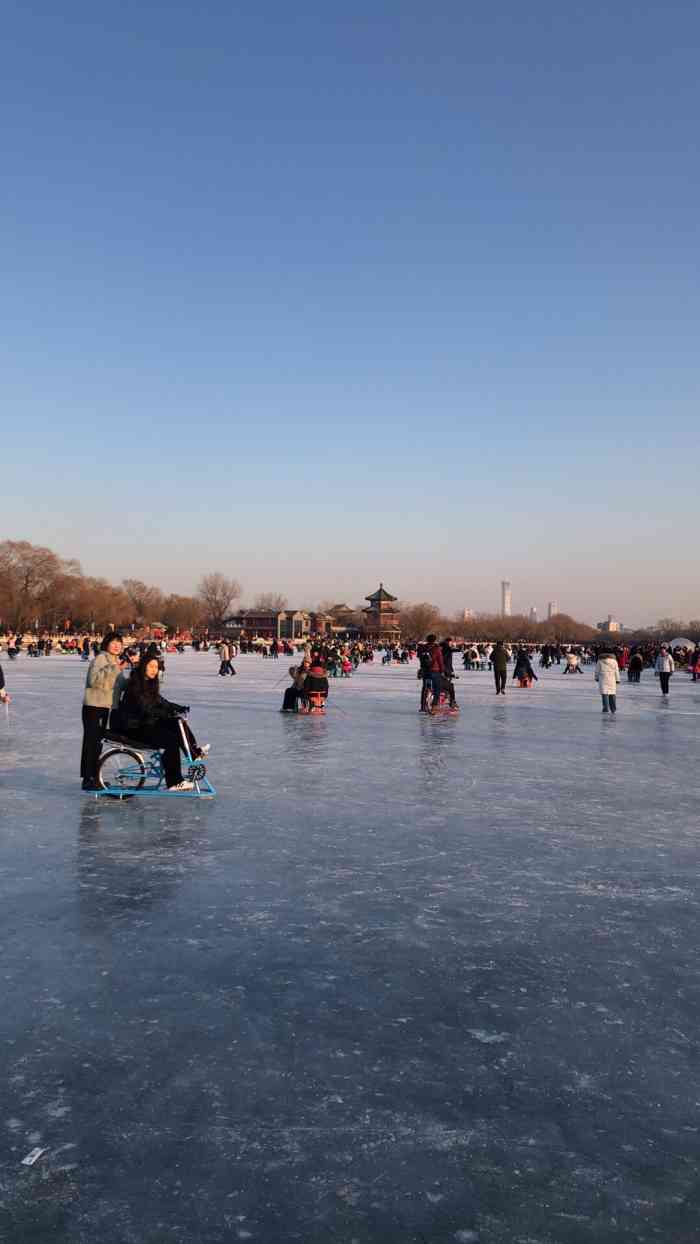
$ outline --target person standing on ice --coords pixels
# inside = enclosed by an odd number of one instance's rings
[[[80,767],[83,790],[95,790],[98,786],[96,774],[101,747],[102,736],[107,726],[110,709],[117,707],[119,696],[119,677],[124,665],[122,658],[123,643],[120,634],[111,630],[103,638],[101,650],[88,667],[82,712],[83,736]]]
[[[227,640],[223,639],[219,646],[220,667],[219,672],[219,676],[234,675],[236,672],[232,665],[231,658],[231,649]]]
[[[659,678],[663,698],[669,695],[669,684],[670,678],[675,670],[675,663],[667,645],[663,644],[655,661],[655,672]]]
[[[594,678],[598,683],[602,701],[602,712],[616,714],[616,702],[617,686],[620,681],[620,671],[616,657],[612,652],[604,650],[600,652],[594,673]]]
[[[455,709],[457,706],[454,685],[454,677],[452,637],[447,635],[440,645],[443,658],[444,674],[444,688],[447,692],[449,701],[450,708]]]
[[[434,711],[440,703],[440,695],[443,688],[443,676],[445,672],[443,653],[434,634],[428,634],[426,641],[426,650],[427,658],[423,662],[430,667],[426,669],[426,681],[432,686]]]
[[[639,683],[643,669],[644,663],[643,655],[639,649],[634,649],[631,653],[627,669],[628,675],[628,681],[634,683]]]
[[[497,695],[506,693],[507,671],[508,655],[503,640],[498,640],[491,654],[491,660],[494,676]]]

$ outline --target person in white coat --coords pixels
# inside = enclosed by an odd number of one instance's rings
[[[655,663],[655,672],[659,677],[662,695],[664,697],[668,696],[670,676],[675,672],[675,662],[666,644],[662,645]]]
[[[617,686],[620,681],[620,673],[618,663],[613,653],[605,651],[599,654],[594,674],[595,679],[598,683],[602,701],[602,712],[616,714],[616,700]]]

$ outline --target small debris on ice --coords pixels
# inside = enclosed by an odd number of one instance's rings
[[[501,1043],[507,1040],[509,1034],[503,1033],[489,1032],[485,1030],[477,1029],[467,1029],[467,1033],[483,1044],[492,1044]]]
[[[33,1166],[40,1157],[47,1151],[46,1148],[39,1147],[35,1147],[21,1160],[21,1164],[27,1166]]]

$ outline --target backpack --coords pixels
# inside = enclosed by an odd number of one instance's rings
[[[432,666],[432,651],[430,647],[424,647],[419,654],[419,661],[421,672],[430,674]]]

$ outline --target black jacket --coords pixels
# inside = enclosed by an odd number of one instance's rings
[[[313,693],[319,693],[324,696],[328,696],[329,687],[328,680],[322,667],[313,665],[306,677],[304,685],[304,690],[306,694]]]
[[[507,668],[508,658],[506,650],[504,646],[495,646],[491,655],[491,661],[494,671],[501,673],[507,673]]]
[[[537,681],[537,677],[534,671],[528,655],[524,652],[519,652],[517,656],[513,674],[513,678],[529,677]]]
[[[132,677],[128,682],[116,713],[116,728],[129,733],[145,733],[157,727],[161,722],[172,719],[184,710],[184,706],[173,703],[159,695],[153,698],[144,695],[138,681]]]
[[[451,647],[448,643],[442,643],[440,646],[443,656],[444,672],[445,675],[450,678],[454,677],[453,658],[453,651]]]

